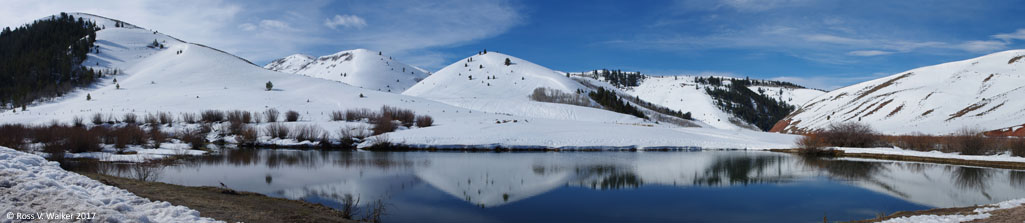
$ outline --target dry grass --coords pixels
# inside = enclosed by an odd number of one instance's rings
[[[415,123],[415,117],[416,117],[415,113],[411,110],[387,106],[383,106],[381,109],[381,116],[388,116],[395,120],[399,121],[402,126],[409,127],[413,126]]]
[[[129,124],[136,124],[137,122],[137,115],[133,113],[127,113],[123,115],[122,121]]]
[[[266,135],[271,136],[269,137],[275,138],[284,139],[289,137],[289,134],[291,130],[288,126],[278,123],[274,123],[266,126],[265,129]]]
[[[272,108],[267,110],[263,113],[267,122],[277,122],[278,117],[280,114],[280,112],[275,109]]]
[[[315,141],[321,136],[323,131],[320,127],[315,125],[310,124],[308,125],[302,125],[296,126],[295,131],[292,132],[292,138],[299,142],[307,141],[311,141],[311,142]]]
[[[432,117],[430,116],[425,115],[421,115],[416,117],[416,126],[421,128],[425,127],[429,127],[432,126],[434,122]]]
[[[399,126],[392,120],[394,119],[389,114],[385,113],[372,124],[374,124],[373,131],[374,135],[378,135],[386,133],[395,131]]]
[[[300,118],[300,113],[292,110],[289,111],[285,113],[285,117],[287,122],[295,122],[299,120]]]
[[[225,120],[225,115],[222,111],[212,110],[205,110],[207,111],[203,111],[200,115],[202,121],[208,123],[220,122]]]
[[[186,123],[191,124],[193,124],[198,123],[199,119],[196,114],[192,113],[182,113],[181,116],[181,120]]]
[[[379,114],[369,109],[363,108],[358,109],[350,109],[345,111],[345,121],[353,122],[357,121],[361,121],[365,120],[369,122],[373,122],[381,116]]]

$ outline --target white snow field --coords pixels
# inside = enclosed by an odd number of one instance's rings
[[[300,54],[296,54],[273,61],[263,67],[271,70],[337,81],[362,88],[380,91],[400,93],[428,76],[429,72],[417,67],[401,63],[378,51],[373,51],[365,49],[354,49],[315,58],[311,56]]]
[[[90,213],[94,222],[221,222],[216,220],[199,216],[199,212],[183,206],[177,206],[161,201],[154,202],[137,196],[125,190],[106,185],[78,174],[66,171],[60,168],[58,163],[47,161],[39,156],[18,151],[0,146],[0,185],[0,212],[17,214],[30,215],[20,219],[32,217],[31,221],[58,222],[78,222],[76,213]],[[71,214],[71,220],[55,219],[45,213],[56,213]],[[4,222],[14,222],[10,216],[4,216]]]
[[[569,92],[585,87],[560,73],[515,57],[493,52],[459,61],[426,78],[401,94],[376,91],[330,80],[267,70],[231,54],[198,44],[186,42],[158,32],[135,27],[115,28],[112,20],[94,15],[73,14],[94,20],[107,28],[97,32],[98,53],[91,53],[84,64],[99,70],[118,70],[118,74],[100,81],[96,86],[77,90],[53,101],[33,104],[25,111],[0,113],[0,123],[47,124],[54,120],[69,124],[74,117],[88,118],[97,113],[119,117],[126,113],[134,113],[140,116],[158,112],[195,114],[205,110],[240,110],[260,112],[273,108],[282,112],[293,110],[303,114],[299,122],[290,122],[285,125],[315,125],[336,138],[340,128],[368,125],[364,123],[330,121],[330,112],[362,108],[377,110],[384,105],[413,110],[419,115],[431,115],[435,121],[432,127],[407,129],[403,127],[397,132],[382,135],[393,142],[425,146],[473,146],[515,148],[545,146],[563,148],[656,147],[693,148],[790,148],[796,136],[736,129],[720,130],[709,128],[683,128],[665,123],[659,124],[627,115],[596,108],[532,101],[527,97],[536,87],[547,87]],[[288,145],[305,143],[262,136],[260,142]],[[178,123],[171,130],[199,127]],[[155,40],[164,45],[164,49],[147,47]],[[219,126],[207,138],[215,141]],[[267,91],[264,84],[269,81],[273,83],[273,90]],[[268,123],[255,124],[256,129],[263,129]],[[511,58],[511,66],[503,65],[506,58]],[[233,137],[228,135],[225,140],[232,143]]]
[[[1022,60],[1025,50],[1008,50],[971,59],[918,68],[835,90],[814,99],[786,119],[790,123],[783,132],[796,132],[826,128],[830,123],[849,122],[864,123],[883,133],[890,134],[909,134],[914,133],[937,134],[949,134],[964,128],[974,128],[979,130],[1016,129],[1025,123],[1025,100],[1019,100],[1025,93],[1025,60]]]

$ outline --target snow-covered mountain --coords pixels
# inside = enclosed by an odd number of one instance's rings
[[[1025,135],[1021,128],[1025,122],[1025,94],[1025,50],[1012,50],[991,54],[971,59],[918,68],[835,90],[814,99],[775,126],[774,131],[793,133],[825,128],[831,123],[852,122],[864,123],[883,133],[892,134],[908,134],[912,133],[943,134],[952,133],[963,128],[972,128],[980,130],[996,130],[1006,134]]]
[[[165,112],[178,116],[183,113],[196,113],[206,110],[243,110],[257,112],[272,108],[282,111],[295,110],[302,114],[301,122],[287,123],[318,126],[335,138],[343,126],[365,125],[367,123],[332,121],[328,115],[335,111],[364,108],[376,110],[386,105],[415,111],[417,115],[429,115],[435,119],[432,127],[405,129],[383,135],[391,141],[412,146],[448,147],[565,148],[682,148],[785,148],[791,146],[796,136],[752,131],[737,131],[708,128],[680,128],[673,125],[659,124],[628,115],[590,107],[530,101],[527,97],[533,89],[544,86],[571,92],[583,86],[559,73],[510,56],[495,53],[473,56],[472,62],[459,62],[424,80],[402,94],[357,87],[335,81],[268,70],[239,57],[204,45],[183,41],[156,31],[133,26],[114,27],[115,20],[76,12],[75,16],[93,20],[106,28],[97,31],[96,50],[82,64],[97,70],[117,71],[117,75],[106,75],[92,86],[78,89],[52,101],[29,105],[26,111],[0,111],[0,123],[44,124],[52,122],[69,123],[74,119],[100,114],[110,117],[120,117],[128,113],[142,115]],[[266,128],[267,123],[253,124],[258,129]],[[273,82],[273,90],[266,90],[266,82]],[[164,47],[149,47],[155,40]],[[505,58],[511,58],[512,65],[504,65]],[[355,54],[353,60],[362,56]]]
[[[741,128],[752,129],[756,127],[725,111],[716,105],[716,99],[707,93],[706,88],[724,88],[724,87],[696,81],[697,76],[680,75],[676,76],[646,76],[635,86],[618,87],[622,92],[648,102],[672,109],[691,113],[693,118],[716,128],[727,129],[737,129]],[[825,93],[819,90],[800,87],[784,83],[760,80],[754,80],[761,84],[754,84],[747,87],[753,92],[798,108],[809,100]],[[594,75],[595,71],[574,73],[573,77],[588,80],[595,80],[608,81],[598,75]],[[733,77],[715,77],[722,79],[726,84],[735,79]],[[768,83],[780,83],[772,86]]]
[[[334,54],[314,58],[308,55],[298,54],[275,60],[264,66],[265,69],[308,76],[342,82],[350,85],[373,90],[398,93],[404,91],[411,86],[429,76],[429,72],[417,67],[401,63],[378,51],[371,51],[366,49],[345,50]]]

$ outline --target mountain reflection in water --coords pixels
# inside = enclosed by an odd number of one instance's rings
[[[720,196],[749,193],[760,190],[783,190],[787,193],[758,195],[783,200],[801,197],[826,185],[827,189],[876,194],[874,199],[892,199],[893,209],[862,210],[880,202],[871,200],[830,209],[851,209],[849,216],[873,217],[877,213],[916,207],[949,207],[993,203],[1025,196],[1025,172],[999,169],[854,159],[822,159],[767,152],[745,151],[657,152],[535,152],[491,153],[435,152],[357,152],[245,149],[222,151],[217,155],[181,159],[171,163],[145,164],[119,164],[103,163],[73,167],[117,176],[191,186],[215,186],[222,182],[234,189],[262,193],[271,196],[305,200],[339,208],[352,197],[368,200],[382,200],[396,206],[394,219],[417,216],[419,210],[438,210],[466,205],[487,209],[476,211],[465,210],[467,215],[500,215],[505,209],[530,210],[516,202],[534,203],[583,192],[591,196],[616,196],[622,193],[670,193],[674,190],[708,190]],[[813,199],[826,199],[837,194],[813,194]],[[745,200],[721,201],[729,205],[742,205]],[[588,208],[599,204],[578,204]],[[848,205],[843,202],[831,205]]]

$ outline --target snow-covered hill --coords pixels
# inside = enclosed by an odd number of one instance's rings
[[[620,87],[621,91],[629,95],[637,97],[642,100],[675,110],[692,113],[693,118],[716,128],[725,129],[738,129],[742,128],[751,129],[755,127],[716,106],[714,98],[706,92],[705,88],[715,88],[716,86],[695,81],[696,76],[679,75],[681,76],[647,76],[640,81],[637,87]],[[773,86],[753,85],[748,87],[752,91],[795,107],[799,107],[813,98],[826,93],[819,90],[789,86]],[[596,75],[592,72],[573,73],[573,76],[586,80],[595,80]],[[725,82],[729,82],[730,77],[718,77],[723,78]],[[604,80],[599,75],[596,80]]]
[[[429,72],[417,67],[401,63],[377,51],[372,51],[364,49],[354,49],[315,58],[311,56],[300,54],[296,54],[276,60],[264,66],[264,68],[276,71],[291,73],[337,81],[363,88],[373,90],[398,93],[404,91],[411,86],[429,76]]]
[[[536,88],[548,88],[570,93],[591,89],[561,73],[519,58],[496,52],[488,52],[466,58],[445,67],[407,90],[403,94],[431,99],[457,106],[482,111],[514,115],[543,118],[577,120],[582,121],[640,123],[645,121],[632,116],[590,107],[532,101],[529,97]],[[510,65],[505,65],[506,58],[510,60]]]
[[[776,125],[774,130],[793,133],[825,128],[831,123],[856,122],[867,124],[879,131],[889,134],[907,134],[912,133],[943,134],[952,133],[963,128],[972,128],[980,130],[1006,130],[1010,133],[1021,128],[1025,121],[1025,93],[1025,50],[1009,50],[971,59],[918,68],[835,90],[812,100],[806,105]]]
[[[628,115],[587,107],[530,101],[527,97],[536,87],[547,87],[572,92],[584,86],[559,73],[511,56],[495,53],[473,56],[473,61],[459,62],[427,78],[403,94],[391,93],[356,87],[335,81],[267,70],[231,54],[198,44],[186,42],[158,32],[133,26],[114,27],[114,20],[85,14],[74,14],[94,20],[106,28],[97,32],[98,52],[91,53],[83,64],[99,70],[118,71],[118,75],[106,76],[93,86],[76,90],[50,102],[30,105],[26,111],[0,111],[0,123],[44,124],[53,121],[69,124],[75,117],[86,118],[98,113],[118,118],[127,113],[142,115],[159,112],[195,114],[205,110],[243,110],[257,112],[272,108],[282,111],[295,110],[303,115],[299,122],[287,124],[310,124],[322,128],[333,137],[337,137],[338,131],[343,126],[365,124],[329,120],[330,112],[362,108],[377,109],[384,105],[413,110],[419,115],[430,115],[435,119],[433,127],[404,129],[384,135],[393,142],[421,146],[454,146],[522,148],[663,148],[667,147],[738,148],[785,148],[791,146],[796,136],[783,134],[698,128],[678,128],[672,125],[657,124]],[[264,84],[269,81],[273,83],[273,90],[267,91]],[[149,47],[155,40],[164,47]],[[510,66],[503,65],[506,58],[512,60]],[[658,136],[659,140],[651,140],[644,136]],[[262,129],[268,124],[262,123],[254,127]]]

